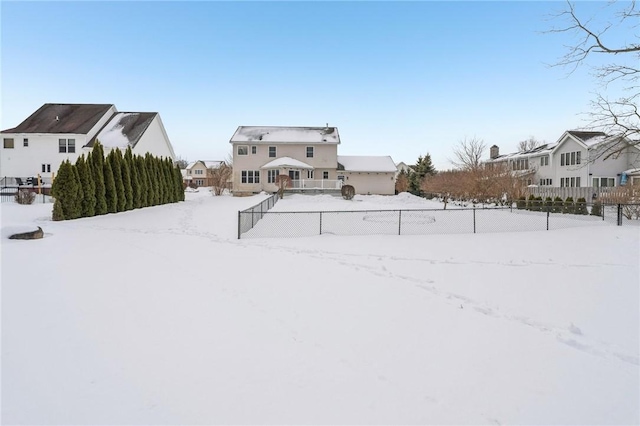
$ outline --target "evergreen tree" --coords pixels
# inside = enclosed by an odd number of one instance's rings
[[[422,191],[421,186],[423,180],[425,176],[437,174],[434,166],[433,166],[431,158],[429,152],[424,156],[419,156],[415,166],[410,170],[409,175],[409,192],[415,195],[422,195]]]
[[[79,173],[78,168],[74,165],[72,165],[72,169],[74,174],[74,178],[77,183],[76,205],[74,209],[78,214],[76,218],[82,217],[82,211],[84,200],[84,194],[82,184]]]
[[[102,145],[96,141],[92,151],[92,170],[95,187],[96,203],[95,210],[95,214],[98,215],[106,214],[108,212],[108,208],[106,198],[106,191],[104,173],[104,165],[105,159]]]
[[[130,176],[131,187],[132,203],[132,208],[140,208],[141,206],[140,178],[138,172],[138,168],[132,153],[131,147],[129,146],[126,151],[124,157],[125,161],[128,165]]]
[[[563,211],[564,203],[561,197],[556,196],[553,202],[553,207],[552,212],[556,213],[560,213]]]
[[[54,202],[52,217],[53,222],[54,221],[58,221],[65,220],[61,202],[60,201],[60,200],[56,198]]]
[[[136,163],[137,170],[139,175],[140,189],[141,203],[141,207],[146,207],[150,206],[150,196],[149,181],[145,159],[142,156],[136,155],[134,159]]]
[[[163,161],[163,168],[167,191],[167,203],[173,203],[177,202],[176,193],[175,188],[173,182],[174,182],[172,168],[172,164],[171,159],[167,158]]]
[[[125,192],[124,185],[122,177],[122,156],[120,150],[117,148],[110,152],[109,157],[111,158],[110,162],[114,178],[115,185],[116,189],[117,203],[117,211],[120,212],[125,211],[126,203]]]
[[[591,215],[598,216],[602,216],[602,205],[600,201],[595,201],[592,207],[591,214]]]
[[[586,215],[590,214],[588,212],[586,200],[584,197],[579,197],[576,203],[576,209],[575,213],[579,215]]]
[[[176,189],[177,193],[177,201],[184,201],[185,197],[182,175],[181,170],[177,164],[176,165],[173,170],[174,172],[174,185]]]
[[[76,162],[76,169],[78,172],[80,184],[83,194],[81,213],[81,217],[90,217],[95,215],[95,206],[96,202],[95,191],[95,185],[92,178],[88,162],[85,160],[84,155],[81,155]]]
[[[58,203],[60,212],[55,216],[57,220],[72,219],[80,217],[79,203],[77,199],[79,193],[78,189],[79,183],[76,177],[73,167],[69,161],[65,160],[58,169],[58,173],[52,184],[51,193]]]
[[[94,178],[93,163],[92,156],[91,152],[89,152],[85,161],[84,162],[86,170],[88,186],[85,190],[85,196],[88,196],[86,208],[87,217],[95,216],[96,212],[97,199],[96,192],[96,186]]]
[[[108,213],[116,213],[118,206],[118,202],[116,186],[113,171],[111,164],[111,160],[112,156],[108,155],[104,162],[105,197],[107,205],[107,209]]]
[[[564,203],[563,209],[563,213],[569,214],[573,214],[575,211],[575,206],[574,201],[572,197],[567,197]]]
[[[526,197],[524,196],[520,196],[517,201],[516,206],[518,210],[526,209],[527,205]]]
[[[153,156],[146,152],[145,159],[145,163],[147,170],[148,177],[149,195],[150,198],[149,205],[152,206],[158,205],[159,201],[159,191],[157,183],[157,178],[154,165],[155,161]]]
[[[527,210],[534,210],[535,198],[536,197],[532,194],[531,194],[528,199],[527,202]]]
[[[553,201],[551,197],[546,197],[545,201],[544,202],[544,211],[549,212],[551,212],[553,207]]]

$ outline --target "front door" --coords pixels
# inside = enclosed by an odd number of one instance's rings
[[[296,170],[289,170],[289,176],[291,180],[300,180],[300,172]]]

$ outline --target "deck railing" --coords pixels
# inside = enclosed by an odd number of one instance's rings
[[[319,189],[341,189],[343,182],[342,180],[337,180],[321,179],[317,180],[311,179],[302,179],[300,180],[292,180],[290,189],[297,189],[301,190],[310,189],[314,190]]]

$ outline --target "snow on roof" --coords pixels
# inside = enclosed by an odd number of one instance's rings
[[[132,112],[126,113],[116,113],[100,131],[86,146],[91,147],[96,139],[104,146],[110,148],[121,148],[125,149],[130,145],[134,147],[157,114],[155,113],[148,113]]]
[[[191,169],[198,163],[202,163],[207,169],[220,167],[224,162],[225,161],[207,160],[197,160],[187,165],[186,169]]]
[[[397,172],[397,167],[390,156],[338,156],[338,162],[343,166],[345,171],[356,172]]]
[[[234,143],[240,142],[263,143],[316,143],[339,144],[340,140],[337,127],[289,127],[267,126],[239,126],[229,142]]]
[[[491,159],[485,161],[489,163],[494,162],[498,162],[514,158],[527,158],[534,157],[550,153],[556,146],[558,144],[545,144],[529,150],[525,151],[521,151],[507,154],[503,154]]]
[[[309,169],[313,169],[313,167],[301,161],[294,159],[290,157],[282,157],[274,160],[262,166],[261,169],[268,169],[283,168],[281,167],[288,168]]]

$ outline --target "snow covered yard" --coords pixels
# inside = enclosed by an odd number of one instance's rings
[[[267,197],[214,197],[204,191],[187,194],[187,202],[65,222],[50,222],[51,205],[2,204],[2,424],[294,424],[637,424],[639,420],[639,325],[640,235],[638,227],[591,225],[550,231],[444,235],[382,235],[346,236],[327,235],[287,239],[237,239],[237,212]],[[29,224],[43,227],[46,238],[35,241],[7,240],[7,229],[23,229]],[[321,198],[285,199],[273,209],[286,209],[290,200],[311,210],[328,210],[332,201]],[[417,200],[388,197],[359,201],[387,209],[381,202],[409,205]]]

